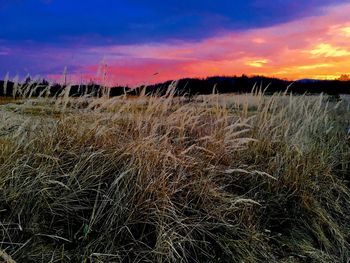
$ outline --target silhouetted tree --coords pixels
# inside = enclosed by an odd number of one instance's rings
[[[343,81],[350,81],[350,75],[346,74],[342,74],[339,78],[338,80]]]

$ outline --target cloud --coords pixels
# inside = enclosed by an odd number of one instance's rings
[[[6,56],[10,54],[11,50],[11,49],[4,47],[0,47],[0,56]]]
[[[249,66],[254,67],[260,68],[267,64],[270,61],[267,59],[261,59],[257,60],[251,60],[246,62],[245,64]]]
[[[324,64],[315,64],[307,65],[297,66],[296,68],[300,70],[310,70],[324,68],[332,68],[336,66],[332,64],[322,63]]]
[[[350,11],[350,4],[345,4],[338,6],[325,8],[322,15],[307,17],[298,20],[272,26],[241,31],[225,31],[214,37],[209,37],[195,41],[179,40],[167,40],[150,42],[146,43],[93,45],[80,45],[64,47],[33,43],[27,43],[25,47],[18,45],[11,46],[12,62],[0,62],[0,73],[16,68],[23,67],[32,72],[44,74],[53,77],[61,75],[64,66],[68,66],[68,70],[75,79],[86,79],[97,78],[96,74],[100,61],[105,57],[105,62],[108,66],[108,76],[110,83],[135,85],[145,83],[150,83],[184,77],[205,77],[209,75],[224,75],[257,74],[291,79],[306,78],[334,78],[346,73],[350,73],[350,39],[347,33],[350,26],[348,15]]]
[[[348,56],[350,55],[350,51],[346,50],[348,49],[343,49],[339,47],[335,47],[330,44],[322,43],[320,44],[318,44],[315,48],[310,51],[311,54],[316,56],[317,57],[343,57]]]
[[[343,27],[342,29],[341,27],[342,32],[344,32],[345,36],[350,37],[350,27]]]
[[[13,41],[24,41],[28,40],[37,42],[63,46],[67,44],[75,44],[78,40],[81,44],[92,45],[121,44],[138,44],[171,40],[198,41],[232,31],[239,32],[249,29],[263,28],[323,14],[326,7],[338,5],[349,0],[269,0],[265,1],[255,0],[223,0],[219,1],[203,0],[180,1],[176,0],[163,1],[159,0],[131,0],[127,1],[115,0],[104,0],[97,3],[95,0],[76,1],[66,0],[55,1],[49,0],[0,0],[0,6],[4,7],[0,12],[0,16],[3,22],[0,28],[0,36]]]

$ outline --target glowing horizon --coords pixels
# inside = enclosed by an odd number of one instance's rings
[[[350,19],[348,15],[350,11],[350,4],[339,3],[322,7],[322,12],[289,19],[289,21],[280,22],[269,25],[238,30],[224,29],[214,31],[219,32],[211,36],[202,36],[197,39],[188,39],[179,37],[160,40],[146,40],[139,43],[116,43],[108,41],[96,44],[71,45],[67,48],[64,44],[57,45],[50,43],[30,42],[24,47],[20,45],[11,46],[0,36],[0,57],[2,61],[14,59],[21,56],[22,64],[18,63],[18,67],[27,67],[24,72],[41,75],[47,78],[57,80],[62,78],[63,67],[67,66],[70,80],[75,82],[101,79],[101,64],[105,71],[108,85],[127,85],[132,86],[188,77],[204,78],[209,76],[258,75],[293,80],[306,78],[323,79],[338,79],[341,75],[350,73]],[[0,63],[0,73],[4,73],[6,67],[10,62]],[[75,42],[82,43],[78,35]]]

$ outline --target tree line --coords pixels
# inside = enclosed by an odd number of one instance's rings
[[[181,79],[175,82],[170,80],[162,83],[132,88],[124,86],[117,86],[108,88],[94,83],[68,86],[60,84],[51,84],[44,80],[31,82],[27,80],[23,84],[10,81],[0,81],[0,96],[12,96],[17,97],[28,96],[32,97],[45,96],[53,97],[61,95],[67,92],[69,96],[75,97],[87,95],[95,97],[109,96],[110,97],[120,96],[126,94],[136,96],[142,94],[148,94],[164,95],[168,93],[171,88],[176,96],[189,96],[211,94],[214,92],[222,94],[229,93],[249,93],[255,90],[262,90],[267,94],[271,94],[277,92],[284,92],[298,94],[308,94],[323,93],[331,95],[350,94],[350,80],[317,80],[307,79],[296,81],[291,81],[275,78],[271,78],[260,76],[250,77],[243,75],[242,76],[224,77],[209,77],[204,79],[192,78],[187,78]]]

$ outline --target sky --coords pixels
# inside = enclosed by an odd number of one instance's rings
[[[127,0],[83,0],[0,0],[0,76],[31,75],[59,81],[66,71],[70,82],[102,81],[109,85],[125,85],[134,86],[187,77],[227,76],[244,74],[251,75],[262,75],[293,80],[305,78],[334,79],[343,74],[350,74],[350,0],[344,0],[218,0],[167,0]]]

